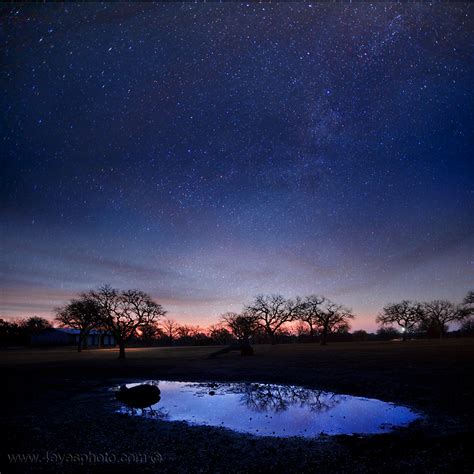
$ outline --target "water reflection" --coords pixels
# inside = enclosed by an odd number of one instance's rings
[[[245,405],[250,409],[257,412],[278,412],[286,410],[293,405],[297,405],[308,409],[313,412],[324,411],[329,409],[339,402],[340,396],[333,393],[291,385],[262,384],[250,383],[238,383],[230,384],[206,383],[202,384],[196,383],[192,383],[188,385],[194,389],[196,396],[231,394],[236,394],[241,396],[240,403]]]
[[[319,390],[309,390],[301,387],[293,386],[251,384],[245,387],[245,391],[242,399],[248,407],[257,411],[267,411],[278,412],[286,410],[293,405],[297,405],[302,408],[305,407],[312,412],[326,411],[339,403],[339,397],[331,393],[328,394]]]
[[[397,426],[405,426],[420,416],[407,408],[378,400],[342,395],[291,385],[244,383],[210,383],[157,381],[145,383],[158,385],[160,390],[160,400],[150,405],[147,411],[142,408],[141,415],[160,418],[170,421],[184,421],[193,424],[224,427],[240,432],[263,436],[299,436],[312,437],[322,433],[330,435],[339,434],[370,434],[387,432]],[[139,414],[129,405],[123,407],[120,411],[134,415]],[[128,388],[137,387],[141,384],[128,384]]]

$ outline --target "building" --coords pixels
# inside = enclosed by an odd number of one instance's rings
[[[47,329],[38,334],[32,336],[31,341],[33,346],[73,345],[77,346],[79,342],[79,336],[80,332],[78,329],[66,328],[50,328],[52,329]],[[115,346],[115,339],[111,332],[95,330],[91,330],[86,340],[83,345],[85,347],[111,347]]]

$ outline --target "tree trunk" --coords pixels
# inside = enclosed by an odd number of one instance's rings
[[[80,334],[78,337],[78,343],[77,350],[78,352],[82,352],[82,337]]]
[[[321,334],[320,345],[326,345],[327,343],[326,339],[326,335],[327,335],[325,330],[323,330],[323,332]]]
[[[125,343],[119,343],[119,359],[125,359]]]
[[[405,327],[402,334],[402,340],[405,341],[407,340],[407,331]]]
[[[241,356],[250,356],[254,355],[254,353],[253,349],[249,343],[245,343],[240,345],[240,350]]]
[[[275,345],[276,343],[276,338],[274,333],[270,333],[270,335],[271,345]]]

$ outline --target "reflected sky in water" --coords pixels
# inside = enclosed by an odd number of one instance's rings
[[[408,425],[420,416],[408,408],[379,400],[338,394],[289,385],[246,383],[210,383],[159,381],[147,381],[159,386],[162,400],[145,410],[135,410],[129,407],[124,407],[119,411],[135,415],[154,417],[168,421],[185,421],[192,424],[222,427],[239,432],[260,436],[275,436],[286,437],[293,436],[314,437],[323,433],[327,435],[350,434],[373,434],[389,432],[395,427]],[[131,387],[140,384],[127,384]]]

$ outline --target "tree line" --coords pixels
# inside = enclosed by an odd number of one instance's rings
[[[376,322],[383,327],[396,325],[401,328],[403,340],[406,340],[411,334],[419,332],[433,333],[442,338],[446,335],[450,323],[460,323],[465,322],[469,325],[473,323],[469,319],[474,312],[474,291],[469,291],[461,304],[455,304],[447,300],[435,300],[427,302],[413,302],[408,300],[404,300],[398,303],[392,303],[385,306],[380,314],[376,317]]]
[[[217,344],[222,345],[235,344],[243,353],[252,354],[251,344],[269,342],[273,344],[279,342],[318,341],[324,346],[329,339],[343,340],[391,339],[401,336],[405,340],[409,337],[434,334],[444,337],[450,323],[463,323],[460,333],[468,335],[473,333],[474,292],[469,292],[463,302],[457,305],[446,300],[437,300],[421,303],[406,300],[386,305],[376,319],[380,327],[375,336],[361,330],[350,333],[350,323],[355,317],[351,309],[319,295],[313,295],[288,299],[280,295],[259,295],[241,309],[240,313],[228,312],[221,315],[217,324],[204,329],[197,326],[183,325],[168,317],[165,309],[147,294],[139,290],[117,290],[108,285],[83,293],[55,311],[55,322],[59,326],[78,330],[78,351],[85,347],[88,335],[94,330],[112,334],[119,348],[119,358],[125,358],[125,347],[130,344],[153,345],[204,345]],[[24,345],[30,336],[52,327],[51,323],[43,318],[33,317],[25,320],[11,322],[0,319],[0,342]]]
[[[33,317],[15,320],[10,320],[0,319],[0,345],[7,346],[18,346],[29,345],[32,336],[39,334],[47,329],[51,329],[53,326],[50,321],[44,318],[36,316],[31,316]]]
[[[244,307],[241,313],[228,312],[221,316],[221,323],[228,328],[243,347],[248,347],[251,341],[259,332],[263,333],[271,344],[275,344],[279,335],[285,330],[288,323],[297,323],[306,328],[310,339],[314,340],[318,336],[321,344],[325,345],[330,334],[348,332],[350,328],[349,322],[355,317],[351,310],[322,296],[314,295],[292,299],[287,299],[280,295],[259,295],[249,304]]]

